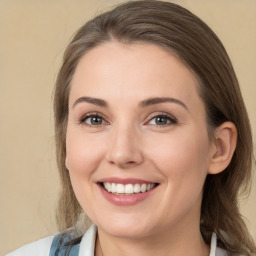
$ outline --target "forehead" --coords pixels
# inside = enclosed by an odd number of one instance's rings
[[[149,97],[160,97],[167,96],[179,98],[188,102],[193,99],[198,97],[198,92],[199,83],[197,77],[172,53],[156,45],[142,42],[130,44],[124,44],[114,41],[96,47],[87,52],[79,61],[72,80],[70,96],[71,101],[83,94],[87,96],[102,98],[108,97],[112,100],[117,99],[135,99],[142,100]]]

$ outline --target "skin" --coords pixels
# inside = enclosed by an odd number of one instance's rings
[[[66,143],[67,149],[66,165],[69,172],[73,188],[79,202],[88,216],[98,227],[98,237],[96,245],[96,255],[112,256],[119,255],[164,255],[192,255],[209,255],[209,248],[204,242],[200,233],[200,211],[203,184],[208,173],[214,174],[223,170],[230,160],[235,146],[235,127],[228,123],[219,128],[216,140],[210,140],[208,136],[204,104],[198,93],[198,79],[177,57],[157,46],[145,43],[139,43],[126,45],[113,41],[92,49],[80,59],[72,81],[69,102],[69,114]],[[111,203],[102,196],[97,181],[108,177],[135,178],[150,181],[159,184],[148,198],[132,206],[118,206]],[[154,97],[168,97],[176,100],[141,107],[141,102]],[[89,97],[104,100],[108,106],[100,106],[80,99],[82,97]],[[90,117],[84,118],[86,114],[101,115],[98,120],[102,124],[94,125]],[[157,123],[155,117],[164,114],[165,125]]]

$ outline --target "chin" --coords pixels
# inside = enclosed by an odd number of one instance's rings
[[[152,223],[145,221],[141,221],[137,218],[133,217],[129,216],[131,217],[122,218],[118,218],[108,219],[108,221],[104,222],[101,221],[100,223],[95,222],[99,229],[108,234],[115,237],[122,238],[132,239],[133,238],[141,238],[151,234],[154,233],[155,228],[153,227]]]
[[[143,228],[133,227],[126,227],[112,226],[103,231],[105,232],[112,236],[120,238],[131,239],[135,239],[142,238],[146,236],[147,236],[147,230]]]

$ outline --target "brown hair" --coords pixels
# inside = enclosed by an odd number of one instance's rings
[[[212,137],[215,128],[226,121],[231,121],[236,125],[238,133],[237,146],[230,164],[227,169],[216,175],[208,175],[205,182],[201,211],[201,229],[206,241],[209,245],[212,232],[216,232],[220,246],[235,254],[252,255],[256,254],[256,247],[239,212],[238,205],[239,192],[248,192],[250,187],[252,164],[252,138],[249,121],[236,76],[229,58],[221,42],[210,28],[196,16],[187,10],[175,4],[161,1],[132,1],[121,5],[110,11],[96,17],[85,24],[75,35],[65,52],[62,66],[59,72],[56,83],[54,102],[57,159],[62,185],[58,211],[58,220],[59,226],[62,230],[75,225],[82,211],[73,191],[68,172],[65,166],[66,149],[65,142],[68,113],[68,107],[69,93],[73,74],[80,59],[85,53],[94,47],[114,39],[123,43],[131,43],[139,41],[156,44],[176,54],[197,76],[200,82],[200,93],[205,105],[209,130],[209,136]]]

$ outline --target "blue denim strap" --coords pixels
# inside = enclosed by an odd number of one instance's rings
[[[64,237],[64,240],[63,237],[64,233],[60,233],[54,237],[50,250],[50,252],[49,256],[78,256],[79,252],[79,248],[80,244],[78,244],[71,246],[65,244],[68,242],[73,238],[71,234]]]

